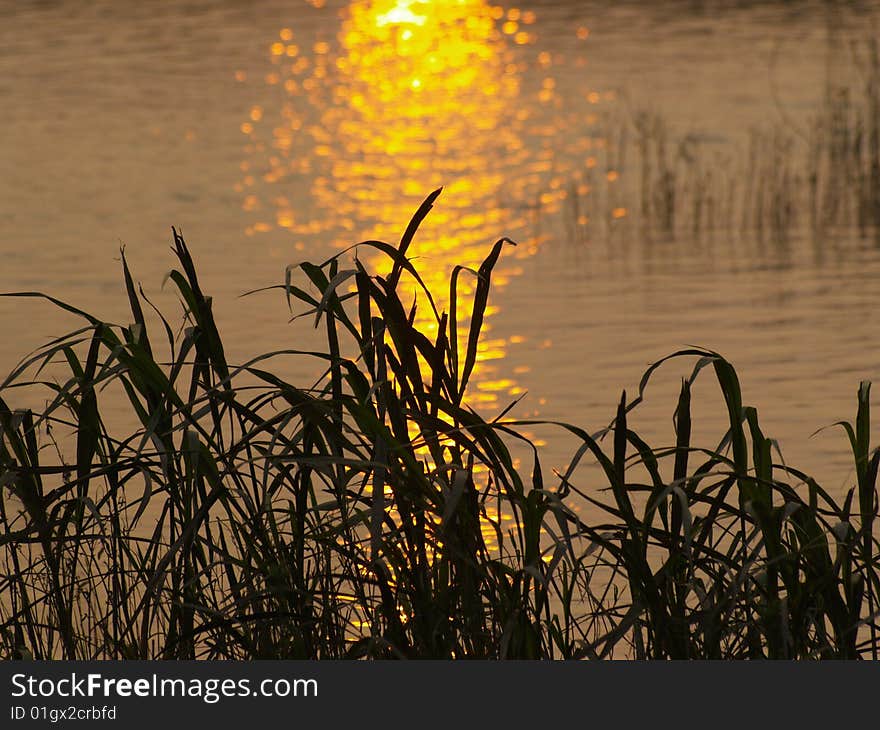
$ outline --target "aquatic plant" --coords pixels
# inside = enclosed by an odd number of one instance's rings
[[[853,44],[853,62],[835,71],[829,68],[819,107],[811,117],[798,124],[786,114],[748,130],[746,145],[677,128],[676,120],[650,109],[638,108],[627,114],[620,110],[610,111],[601,122],[601,136],[607,143],[596,155],[596,170],[613,170],[612,179],[586,168],[578,173],[590,183],[584,187],[572,184],[567,192],[566,240],[576,243],[588,239],[587,230],[576,221],[588,219],[595,236],[606,237],[614,209],[627,211],[624,220],[615,222],[616,227],[629,225],[640,239],[673,238],[690,242],[722,234],[743,246],[758,243],[786,244],[795,234],[807,234],[823,244],[834,229],[857,230],[861,236],[876,235],[880,227],[880,58],[877,39],[870,37]],[[847,54],[832,46],[828,56],[838,56]]]
[[[83,326],[27,357],[0,385],[0,561],[0,625],[7,655],[43,658],[675,658],[877,658],[878,545],[875,530],[879,452],[870,447],[869,385],[860,386],[855,424],[841,424],[852,445],[857,481],[840,504],[808,475],[778,461],[753,408],[745,407],[735,369],[718,353],[697,349],[678,351],[648,369],[633,400],[624,394],[609,426],[594,432],[569,424],[551,424],[580,442],[566,471],[547,475],[527,431],[539,424],[513,418],[515,404],[489,420],[467,403],[493,272],[508,240],[496,241],[479,270],[453,269],[444,310],[406,252],[439,191],[422,204],[396,246],[369,240],[320,264],[302,263],[270,290],[323,331],[325,347],[318,351],[277,350],[236,365],[227,361],[220,329],[184,239],[173,231],[178,267],[168,275],[184,307],[184,325],[178,332],[136,284],[122,253],[122,274],[133,323],[117,326],[45,294],[12,292],[9,297],[42,297],[83,319]],[[650,447],[628,424],[660,366],[685,359],[694,362],[676,406],[672,444]],[[691,386],[711,371],[725,399],[729,427],[714,445],[691,443]],[[289,356],[319,361],[325,374],[307,387],[285,381],[274,366]],[[48,397],[39,411],[9,407],[17,388],[38,389]],[[385,273],[368,270],[358,255],[365,248],[385,257]],[[107,409],[123,404],[134,426],[123,428]],[[434,329],[416,326],[416,307],[429,311]],[[473,296],[462,296],[462,277],[474,278]],[[44,375],[61,366],[62,378]]]

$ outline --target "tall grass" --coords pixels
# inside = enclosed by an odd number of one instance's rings
[[[626,220],[614,222],[617,227],[628,222],[637,226],[640,237],[674,237],[690,241],[721,233],[754,241],[786,244],[795,233],[811,235],[818,239],[837,227],[855,230],[863,236],[877,236],[880,229],[880,56],[878,41],[871,37],[851,46],[852,64],[839,59],[836,74],[830,69],[818,110],[800,127],[787,116],[748,130],[748,143],[720,145],[712,137],[674,130],[674,121],[654,111],[639,109],[630,114],[610,113],[604,122],[603,136],[608,142],[600,167],[621,173],[609,184],[586,169],[578,173],[589,180],[589,194],[581,195],[573,185],[568,206],[575,221],[587,210],[592,227],[602,235],[615,207],[627,210]],[[571,242],[586,238],[585,231],[569,222],[567,234]]]
[[[877,658],[878,544],[875,529],[879,451],[870,447],[869,385],[860,386],[855,424],[841,424],[851,443],[858,479],[841,504],[806,474],[777,460],[754,409],[745,406],[734,368],[717,353],[696,349],[674,353],[647,370],[635,399],[623,395],[611,425],[594,433],[573,425],[554,424],[580,441],[566,471],[547,475],[526,432],[537,424],[512,419],[513,410],[488,420],[467,404],[493,272],[508,239],[496,241],[478,271],[457,267],[450,278],[446,312],[425,285],[406,251],[440,191],[424,202],[396,246],[372,240],[319,264],[302,263],[272,290],[324,332],[323,351],[273,351],[239,365],[228,363],[217,322],[184,239],[173,232],[178,267],[170,274],[186,313],[179,332],[143,295],[122,257],[122,274],[133,323],[116,326],[44,294],[18,293],[12,297],[42,297],[83,319],[83,326],[26,358],[0,386],[0,520],[3,524],[0,623],[7,656],[86,658],[791,658]],[[694,362],[675,406],[675,431],[669,444],[650,447],[628,424],[652,376],[669,359]],[[730,427],[713,445],[691,443],[692,383],[710,372],[723,393]],[[277,362],[292,356],[319,361],[325,375],[307,388],[279,377]],[[40,387],[49,399],[39,411],[11,409],[7,404],[18,387]],[[111,424],[105,401],[115,387],[138,426],[127,431]],[[387,261],[383,272],[369,271],[357,255],[367,248]],[[415,325],[416,306],[431,312],[433,335]],[[460,296],[461,277],[476,278],[473,297]],[[58,381],[42,377],[43,370],[60,364],[67,374]]]
[[[838,225],[856,225],[863,230],[880,228],[880,54],[876,37],[854,46],[855,70],[852,83],[831,79],[827,83],[823,108],[810,131],[809,145],[813,151],[809,164],[811,207],[815,217],[814,224],[823,228]]]

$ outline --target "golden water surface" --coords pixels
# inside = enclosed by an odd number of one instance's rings
[[[274,0],[247,6],[230,0],[206,6],[99,2],[8,6],[0,23],[0,93],[6,102],[0,146],[0,291],[45,290],[114,321],[128,321],[117,261],[120,241],[145,289],[171,314],[176,304],[160,282],[173,263],[168,249],[170,225],[181,226],[215,306],[231,360],[305,343],[312,336],[306,323],[292,323],[280,296],[237,297],[242,292],[282,281],[285,265],[326,257],[359,240],[396,241],[427,193],[444,188],[410,252],[443,307],[453,266],[478,267],[496,239],[507,235],[519,244],[502,253],[469,403],[491,416],[527,392],[515,415],[566,420],[594,430],[608,423],[622,388],[633,392],[646,365],[687,343],[711,347],[728,356],[741,371],[746,402],[759,406],[768,435],[778,438],[788,459],[843,486],[849,477],[845,445],[838,435],[809,436],[818,427],[853,415],[857,382],[880,375],[875,347],[880,257],[871,239],[845,229],[819,241],[797,230],[780,246],[753,231],[738,235],[645,237],[633,220],[641,167],[632,124],[645,109],[668,120],[677,174],[687,174],[690,149],[674,146],[686,135],[702,141],[720,170],[747,156],[749,129],[782,120],[796,129],[807,124],[826,86],[829,27],[853,39],[880,16],[871,2],[840,20],[809,4],[767,3],[702,12],[699,3],[497,3],[480,0]],[[7,372],[26,351],[76,325],[72,318],[33,300],[0,300],[0,368]],[[671,365],[651,389],[638,426],[661,441],[670,438],[675,391],[692,364]],[[723,425],[717,391],[708,381],[694,392],[708,407],[698,426],[714,438]],[[550,465],[564,467],[571,444],[541,433]],[[312,377],[311,365],[289,364],[291,377]],[[371,268],[386,265],[366,249],[358,253]],[[435,325],[422,301],[417,315],[426,329]],[[465,299],[474,277],[462,276]]]

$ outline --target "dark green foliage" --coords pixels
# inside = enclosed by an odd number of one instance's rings
[[[692,348],[669,357],[697,359],[677,403],[674,446],[653,449],[627,425],[660,361],[648,371],[633,402],[623,396],[612,426],[596,434],[558,423],[582,442],[566,472],[546,480],[524,421],[486,420],[467,405],[467,385],[474,370],[493,269],[507,240],[497,241],[477,273],[458,267],[451,276],[449,313],[440,312],[405,252],[438,193],[427,198],[397,247],[376,241],[360,244],[388,258],[387,277],[368,271],[360,260],[341,270],[342,255],[298,268],[309,284],[295,287],[291,269],[280,288],[289,303],[313,315],[326,334],[325,352],[270,352],[239,366],[228,364],[217,325],[184,240],[173,233],[179,269],[169,274],[186,309],[187,327],[178,335],[157,311],[170,359],[159,360],[143,304],[123,256],[123,274],[134,324],[113,326],[54,299],[54,303],[85,319],[85,327],[50,344],[21,364],[0,387],[0,519],[3,523],[0,616],[7,656],[94,658],[583,658],[622,656],[645,658],[877,658],[878,545],[876,535],[878,451],[869,448],[869,386],[861,387],[856,425],[844,424],[852,445],[858,481],[841,506],[806,474],[775,462],[753,408],[744,407],[736,372],[719,354]],[[714,449],[691,444],[691,385],[709,365],[724,395],[730,428]],[[291,354],[321,361],[326,375],[310,388],[297,387],[271,372],[272,359]],[[123,435],[109,426],[101,405],[106,389],[116,388],[138,426]],[[14,411],[5,404],[13,387],[47,388],[51,398],[41,412]],[[437,325],[431,337],[416,325],[401,280],[417,284],[418,306],[429,310]],[[478,280],[464,320],[458,279],[475,274]],[[43,368],[61,362],[67,368],[65,381],[37,381]]]

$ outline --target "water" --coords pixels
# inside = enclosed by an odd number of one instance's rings
[[[570,421],[593,431],[609,423],[622,388],[632,395],[647,364],[690,343],[717,350],[734,362],[741,375],[746,403],[758,406],[766,433],[780,442],[787,460],[839,489],[852,479],[842,431],[809,436],[819,427],[854,415],[858,382],[880,376],[880,357],[875,350],[880,254],[870,238],[840,227],[819,240],[795,225],[782,246],[763,235],[644,236],[632,223],[631,194],[639,171],[631,152],[622,159],[620,130],[642,109],[666,118],[672,136],[688,133],[721,161],[744,158],[751,129],[765,124],[805,130],[829,80],[853,70],[828,52],[829,38],[844,47],[880,17],[877,3],[838,7],[824,3],[622,3],[538,2],[498,7],[479,0],[451,2],[272,0],[256,4],[232,2],[146,3],[92,2],[9,3],[0,8],[0,97],[5,101],[0,150],[0,291],[43,290],[115,322],[129,321],[117,258],[121,243],[144,289],[171,314],[174,298],[160,286],[171,265],[170,225],[180,226],[193,252],[233,360],[310,341],[306,323],[291,324],[282,298],[266,294],[238,299],[244,291],[281,281],[286,264],[323,258],[346,244],[374,237],[395,241],[421,199],[436,186],[446,187],[414,249],[432,286],[440,286],[455,263],[477,266],[495,239],[506,234],[520,242],[501,261],[471,403],[491,414],[528,391],[514,414]],[[23,354],[77,323],[36,300],[1,300],[0,305],[0,369],[7,372]],[[677,387],[694,363],[690,360],[663,367],[635,422],[651,440],[669,441]],[[697,436],[712,441],[724,432],[719,393],[705,374],[697,387]],[[549,464],[563,467],[572,442],[539,432]],[[309,377],[309,366],[291,364],[291,377]]]

